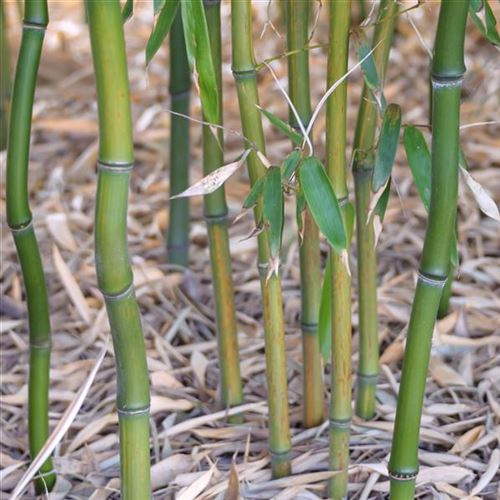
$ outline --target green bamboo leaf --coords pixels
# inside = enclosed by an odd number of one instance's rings
[[[284,216],[284,199],[281,184],[281,173],[279,167],[270,167],[267,172],[264,178],[263,193],[263,210],[264,220],[269,224],[270,232],[270,248],[272,257],[279,255],[281,244]]]
[[[286,157],[281,166],[282,174],[282,178],[289,182],[292,176],[295,172],[299,165],[301,160],[301,154],[300,150],[296,149]]]
[[[296,193],[296,217],[297,227],[300,234],[302,234],[303,230],[303,221],[302,214],[306,206],[306,202],[303,190],[300,184]]]
[[[266,176],[261,176],[263,177],[258,178],[254,184],[249,194],[246,198],[243,203],[243,208],[247,209],[251,208],[256,205],[257,202],[263,191],[264,183]]]
[[[379,216],[381,222],[383,221],[388,203],[390,195],[391,179],[389,179],[382,195],[378,200],[374,210],[374,213]]]
[[[387,107],[384,113],[377,151],[373,176],[372,181],[372,188],[373,192],[377,192],[381,187],[385,185],[390,177],[398,146],[401,123],[401,109],[399,105],[390,103]]]
[[[191,66],[195,71],[195,78],[197,79],[204,116],[207,121],[211,123],[218,123],[220,110],[219,107],[219,99],[216,74],[211,52],[211,47],[203,0],[186,0],[181,2],[182,18],[186,43],[186,50],[189,62]]]
[[[493,12],[488,2],[486,1],[480,3],[476,2],[469,4],[469,14],[475,25],[487,40],[494,45],[500,46],[500,36],[496,27],[497,21]],[[484,23],[477,13],[481,11],[484,6]]]
[[[122,17],[123,23],[124,23],[129,20],[132,16],[133,12],[133,0],[126,0],[126,1],[122,10]]]
[[[303,141],[303,136],[297,132],[287,123],[282,120],[272,113],[264,109],[259,106],[256,106],[259,110],[271,123],[285,134],[293,143],[297,145],[301,145]]]
[[[381,84],[376,65],[373,53],[368,55],[372,49],[371,45],[366,36],[362,31],[358,30],[353,33],[353,39],[358,57],[360,61],[367,56],[368,56],[361,64],[361,67],[364,77],[366,83],[370,89],[377,89],[381,88]]]
[[[320,230],[337,253],[339,253],[346,248],[346,235],[340,207],[329,179],[320,160],[315,157],[307,157],[302,163],[299,169],[300,177],[300,181],[307,203],[312,215]]]
[[[331,259],[327,259],[322,288],[318,324],[318,330],[321,353],[326,364],[329,360],[331,348],[332,336],[332,288],[331,265]]]
[[[165,3],[166,0],[153,0],[153,10],[155,17],[163,7]]]
[[[159,14],[152,32],[148,40],[146,48],[146,65],[150,62],[162,44],[170,29],[177,11],[179,3],[179,0],[170,0],[165,2]]]
[[[424,137],[420,130],[413,126],[408,126],[405,130],[403,140],[405,150],[408,161],[418,192],[426,210],[429,211],[431,190],[431,155]]]

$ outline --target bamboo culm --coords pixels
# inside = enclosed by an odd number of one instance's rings
[[[51,331],[48,298],[42,262],[35,235],[29,203],[28,184],[28,170],[32,114],[37,75],[45,31],[48,23],[48,12],[46,0],[26,0],[22,37],[14,81],[7,152],[7,201],[7,221],[13,235],[24,280],[28,313],[30,354],[28,392],[28,427],[30,454],[33,459],[47,441],[49,430],[48,412],[49,402],[49,371],[50,365]],[[41,494],[51,490],[56,480],[50,457],[39,470],[35,480],[35,486],[37,493]]]
[[[347,470],[349,462],[349,441],[352,413],[351,338],[352,334],[351,315],[351,277],[340,256],[331,249],[329,256],[332,272],[332,336],[330,424],[329,438],[330,444],[329,464],[331,469],[340,472],[329,481],[329,497],[333,499],[345,499],[347,488]],[[347,211],[353,207],[349,205],[346,175],[346,129],[347,81],[344,81],[327,101],[326,150],[327,169],[335,194],[341,205],[346,229],[349,224]],[[330,3],[330,32],[327,77],[327,88],[347,73],[351,1]],[[348,248],[351,242],[348,235]]]
[[[208,230],[212,274],[215,295],[217,327],[218,353],[220,372],[221,404],[225,409],[243,403],[243,395],[239,361],[239,354],[237,332],[237,328],[228,231],[228,213],[224,189],[223,185],[215,192],[204,197],[204,209]],[[218,125],[222,125],[221,27],[220,16],[220,1],[213,1],[205,2],[205,11],[210,37],[212,57],[215,66],[219,98],[219,121]],[[217,129],[216,136],[208,126],[203,126],[203,162],[205,175],[222,166],[224,161],[222,129]],[[238,416],[233,422],[242,418]]]
[[[145,349],[139,309],[134,293],[132,272],[129,261],[127,245],[127,211],[129,184],[133,163],[133,146],[127,63],[120,5],[118,0],[86,0],[96,84],[99,120],[99,150],[98,163],[99,171],[96,201],[95,224],[95,248],[98,285],[105,299],[112,334],[117,370],[117,407],[119,419],[120,443],[121,493],[123,499],[150,499],[149,394],[149,383]]]
[[[418,449],[420,425],[432,336],[443,289],[448,279],[450,252],[456,216],[458,181],[460,102],[461,86],[464,73],[464,42],[469,0],[443,0],[441,4],[432,67],[433,100],[432,111],[432,165],[430,210],[415,295],[411,312],[401,378],[389,468],[391,481],[390,497],[394,500],[409,500],[414,498],[416,477],[418,470]]]
[[[358,278],[359,316],[359,355],[356,414],[362,418],[369,419],[375,415],[375,396],[379,370],[378,320],[377,307],[377,263],[373,219],[367,221],[369,208],[374,161],[374,156],[371,152],[375,145],[375,136],[377,120],[377,108],[369,88],[365,84],[363,90],[357,121],[353,149],[354,153],[353,170],[355,189],[356,217],[356,239]],[[380,82],[383,84],[390,49],[398,11],[398,3],[394,0],[381,0],[372,45],[377,47],[373,54]]]
[[[300,248],[300,267],[302,300],[301,311],[303,358],[303,394],[304,398],[303,417],[303,425],[307,428],[319,425],[323,422],[324,414],[323,373],[318,331],[319,309],[321,297],[321,268],[319,238],[319,231],[308,209],[306,207],[303,228],[303,236]],[[287,51],[296,52],[288,57],[289,97],[306,129],[311,116],[309,77],[309,52],[307,48],[308,39],[310,0],[287,0]],[[290,111],[290,125],[300,131],[294,113]]]
[[[8,119],[11,93],[11,79],[10,54],[7,29],[5,15],[4,0],[0,0],[0,152],[6,148],[7,144]]]
[[[268,392],[271,464],[273,477],[281,477],[291,474],[290,458],[291,444],[289,426],[285,343],[281,286],[281,279],[274,273],[267,278],[270,255],[268,229],[258,235],[258,263],[263,303],[267,387]],[[254,143],[261,152],[265,154],[265,144],[260,112],[257,108],[258,102],[257,82],[252,40],[251,0],[232,1],[231,21],[232,27],[232,47],[233,53],[232,68],[236,82],[243,132],[244,136]],[[252,186],[267,170],[253,150],[247,160],[250,179]],[[262,201],[256,204],[254,212],[257,224],[262,218]]]
[[[185,42],[180,9],[179,9],[172,25],[170,33],[170,75],[169,90],[171,98],[171,110],[186,116],[189,115],[190,105],[191,74],[187,58]],[[186,190],[189,186],[189,120],[172,112],[171,117],[170,157],[170,191],[172,196]],[[169,223],[167,235],[167,256],[169,263],[189,267],[189,197],[183,197],[169,201]]]

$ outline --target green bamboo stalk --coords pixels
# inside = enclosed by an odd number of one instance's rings
[[[95,244],[98,285],[105,299],[113,340],[117,369],[117,408],[119,417],[120,439],[121,493],[124,499],[150,499],[149,396],[149,385],[147,363],[139,309],[134,293],[132,272],[129,261],[127,246],[127,210],[129,182],[133,164],[133,146],[127,63],[120,5],[118,0],[87,0],[88,21],[96,81],[99,118],[99,172],[96,201],[95,224]]]
[[[350,427],[352,416],[352,387],[351,338],[352,334],[351,315],[351,278],[348,270],[339,255],[331,249],[329,255],[332,272],[332,352],[330,423],[330,451],[329,464],[331,469],[340,472],[329,481],[330,499],[342,499],[346,496],[348,476]],[[349,205],[346,175],[346,129],[347,81],[345,80],[327,101],[326,144],[327,171],[337,198],[341,204],[345,227],[349,226],[347,210],[353,207]],[[349,39],[351,0],[330,3],[330,32],[327,75],[327,88],[331,86],[347,72]],[[348,230],[348,247],[350,246],[350,231]]]
[[[7,221],[13,235],[24,280],[28,311],[30,356],[28,392],[28,427],[30,454],[33,459],[43,446],[48,437],[49,431],[48,411],[49,403],[49,378],[51,339],[51,331],[48,298],[42,262],[35,235],[29,203],[28,182],[28,172],[32,111],[38,70],[45,31],[48,23],[48,12],[46,0],[27,0],[25,6],[25,14],[23,22],[23,32],[14,81],[7,153]],[[55,482],[56,477],[53,471],[52,461],[50,457],[39,470],[35,482],[36,491],[40,494],[51,490]]]
[[[359,302],[359,337],[360,341],[358,375],[358,387],[356,405],[356,414],[362,418],[369,419],[375,415],[375,397],[379,368],[378,320],[377,307],[377,266],[373,220],[367,223],[374,163],[373,149],[375,145],[375,137],[377,118],[377,108],[369,88],[365,84],[363,90],[358,116],[353,149],[354,153],[353,171],[355,188],[357,241],[358,292]],[[397,17],[398,5],[395,0],[381,0],[372,44],[376,48],[373,54],[380,82],[384,81],[386,67]]]
[[[217,332],[220,370],[221,396],[221,402],[224,408],[242,404],[243,396],[239,360],[236,318],[228,230],[228,213],[224,189],[222,185],[217,191],[204,197],[204,210],[207,223],[210,246],[211,265],[214,284],[217,324]],[[222,73],[220,0],[205,0],[204,4],[211,46],[212,59],[215,67],[219,99],[219,121],[218,125],[222,125]],[[218,129],[215,133],[207,126],[203,126],[203,163],[205,176],[224,164],[223,140],[222,129]]]
[[[444,285],[448,279],[450,251],[457,207],[460,106],[461,86],[465,70],[464,61],[464,48],[465,30],[469,0],[443,0],[441,4],[432,67],[433,98],[432,115],[432,169],[430,210],[417,284],[409,325],[400,386],[394,433],[389,467],[391,480],[391,498],[397,500],[414,499],[415,481],[418,469],[418,448],[420,423],[433,330]]]
[[[270,256],[268,229],[258,235],[258,263],[261,280],[264,322],[266,365],[268,392],[271,464],[273,477],[287,476],[291,472],[290,459],[291,444],[289,426],[285,344],[281,286],[281,279],[274,273],[267,279]],[[234,0],[232,4],[231,20],[232,28],[233,72],[236,82],[243,133],[265,155],[265,143],[260,113],[257,108],[258,96],[252,37],[251,0]],[[257,180],[265,174],[266,169],[254,151],[249,156],[247,161],[251,184],[254,185]],[[262,220],[262,201],[258,202],[254,211],[256,221]]]
[[[170,33],[170,78],[169,89],[171,97],[171,108],[173,112],[189,116],[190,100],[191,75],[186,53],[186,49],[181,14],[179,9],[172,25]],[[170,164],[170,187],[171,195],[175,195],[189,188],[189,119],[171,113]],[[188,267],[189,263],[189,197],[184,197],[170,201],[169,224],[167,236],[167,255],[170,263]]]
[[[301,315],[303,358],[303,425],[307,428],[319,425],[323,422],[324,416],[323,374],[318,331],[319,310],[321,295],[321,268],[319,238],[319,230],[309,211],[306,207],[303,229],[303,237],[300,249],[300,265],[302,300]],[[288,57],[289,96],[302,122],[306,129],[311,117],[310,88],[309,83],[309,52],[307,48],[309,36],[308,29],[309,22],[310,0],[287,0],[287,50],[294,53]],[[290,125],[300,131],[295,115],[290,109],[289,119]]]
[[[6,22],[4,8],[4,0],[0,0],[0,150],[4,150],[7,146],[8,120],[11,92],[11,64]]]

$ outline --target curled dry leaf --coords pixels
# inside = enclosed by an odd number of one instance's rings
[[[500,223],[500,212],[497,205],[491,197],[481,185],[480,183],[476,181],[466,169],[460,166],[460,171],[465,182],[473,194],[476,201],[479,207],[484,214]]]
[[[209,194],[215,191],[225,183],[244,163],[251,150],[247,149],[240,158],[240,159],[234,162],[230,163],[215,170],[196,183],[191,186],[186,190],[174,196],[170,196],[170,200],[186,197]]]

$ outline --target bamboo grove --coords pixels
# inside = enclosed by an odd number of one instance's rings
[[[400,102],[387,102],[383,88],[391,64],[390,53],[403,7],[396,0],[380,0],[370,12],[363,1],[333,0],[322,3],[327,10],[328,39],[319,48],[310,44],[317,4],[312,0],[281,0],[285,53],[266,61],[257,61],[254,53],[255,29],[252,0],[231,0],[231,67],[243,137],[239,158],[227,164],[224,157],[224,105],[221,0],[153,0],[151,7],[155,20],[144,52],[147,66],[164,45],[170,55],[168,70],[171,118],[169,133],[169,220],[166,238],[166,259],[173,270],[189,269],[190,196],[202,195],[208,238],[216,324],[219,376],[218,408],[224,410],[244,404],[229,232],[230,218],[223,183],[246,163],[250,185],[242,208],[252,209],[257,245],[255,276],[259,278],[265,351],[270,468],[274,479],[291,475],[294,454],[289,416],[285,319],[283,314],[282,261],[286,198],[293,197],[300,271],[302,354],[302,428],[319,428],[326,420],[329,449],[327,468],[335,473],[328,479],[328,498],[347,498],[350,466],[350,434],[354,412],[359,422],[376,419],[379,358],[377,244],[391,189],[391,172],[401,141],[419,196],[429,215],[408,328],[388,472],[392,500],[414,499],[418,469],[419,434],[433,330],[437,317],[446,316],[454,271],[457,266],[457,198],[460,149],[459,137],[461,86],[465,72],[464,47],[468,15],[489,41],[500,44],[487,2],[463,0],[441,0],[430,69],[432,150],[418,127],[404,119]],[[94,237],[97,279],[111,327],[117,378],[116,408],[119,420],[121,495],[124,499],[148,499],[151,495],[150,387],[140,308],[135,295],[127,241],[128,195],[134,160],[133,128],[124,24],[133,13],[133,2],[85,0],[95,80],[99,133]],[[13,235],[24,282],[29,334],[28,429],[30,454],[33,460],[49,437],[49,374],[51,341],[49,300],[29,202],[28,178],[31,126],[37,74],[48,17],[47,0],[25,0],[22,41],[11,86],[3,4],[0,8],[2,66],[0,111],[2,148],[7,127],[6,219]],[[267,73],[273,77],[289,113],[286,121],[260,106],[259,75]],[[288,141],[289,149],[277,166],[267,159],[263,120],[268,120]],[[322,97],[317,104],[311,96],[310,69],[311,50],[324,49],[326,71]],[[203,152],[203,179],[190,187],[190,134],[201,133]],[[357,70],[363,80],[355,129],[348,128],[347,105],[351,92],[348,77]],[[57,478],[50,457],[35,475],[36,493],[51,491]],[[326,115],[324,159],[317,155],[312,132],[321,112]],[[286,91],[274,72],[272,61],[286,58],[288,85]],[[353,290],[357,290],[359,327],[353,329]],[[199,97],[201,116],[191,117],[191,103]],[[358,333],[357,359],[353,357],[352,337]],[[245,415],[229,418],[230,425],[244,422]],[[487,27],[478,14],[485,9]]]

